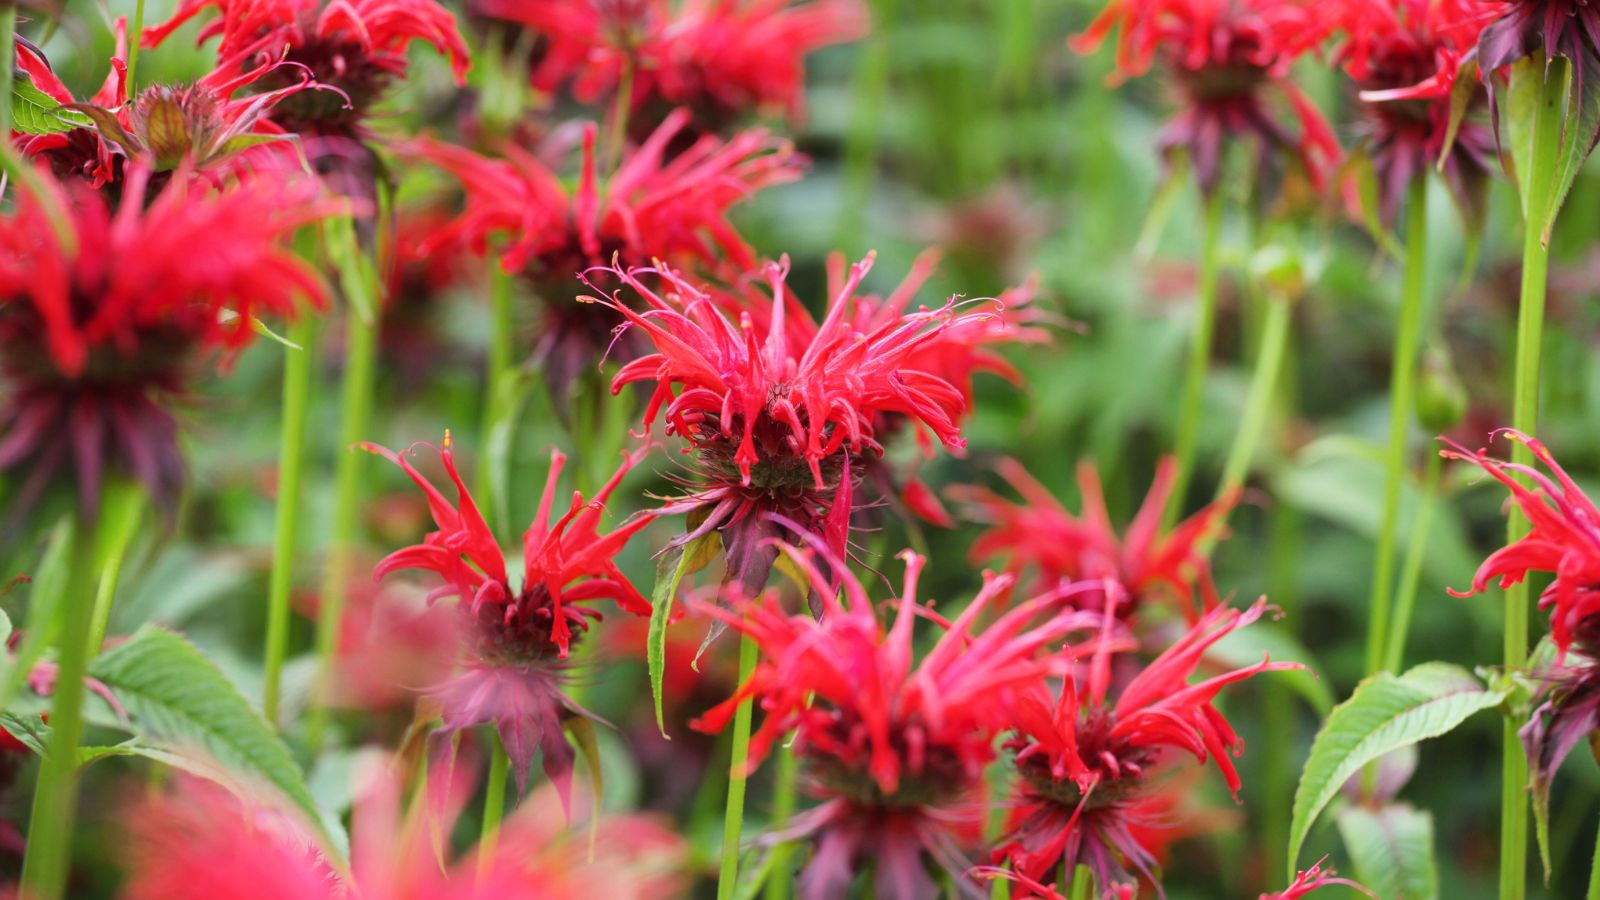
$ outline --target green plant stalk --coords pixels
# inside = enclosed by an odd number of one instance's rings
[[[775,826],[780,826],[788,821],[795,813],[797,801],[798,760],[794,751],[792,742],[784,743],[779,748],[776,764],[776,773],[772,805],[772,821]],[[790,864],[794,848],[791,842],[784,842],[773,847],[771,851],[771,865],[765,888],[765,900],[789,900],[793,895],[793,872]]]
[[[93,604],[95,557],[95,530],[80,512],[72,531],[71,562],[65,593],[57,607],[58,667],[50,719],[49,754],[42,762],[35,791],[22,876],[22,895],[33,900],[58,900],[63,897],[70,866],[71,844],[75,816],[79,749],[83,731],[82,708]]]
[[[510,760],[499,738],[496,734],[492,741],[490,768],[487,780],[482,824],[478,849],[478,875],[480,879],[489,871],[497,850],[499,834],[504,812],[505,796]]]
[[[1384,662],[1384,669],[1391,672],[1401,671],[1411,618],[1415,607],[1432,518],[1437,505],[1437,494],[1443,459],[1438,453],[1431,453],[1424,474],[1421,502],[1414,522],[1406,557],[1401,573],[1389,643]]]
[[[12,129],[13,120],[12,97],[14,81],[16,19],[16,8],[13,3],[0,0],[0,135],[5,135],[8,142]]]
[[[1285,355],[1290,331],[1292,304],[1287,297],[1270,296],[1255,366],[1244,413],[1226,462],[1217,497],[1224,497],[1241,488],[1248,473],[1257,446],[1264,430]]]
[[[1201,253],[1197,287],[1197,317],[1192,331],[1176,429],[1174,452],[1176,467],[1172,491],[1163,514],[1164,525],[1170,525],[1180,518],[1189,483],[1193,474],[1204,395],[1215,329],[1220,237],[1222,218],[1222,191],[1218,190],[1204,200],[1205,208],[1201,239]]]
[[[730,900],[735,895],[739,861],[751,731],[752,699],[747,697],[736,709],[733,725],[727,797],[717,895],[717,900]],[[742,685],[748,680],[757,662],[758,647],[749,636],[741,634],[738,683]]]
[[[1261,743],[1264,803],[1260,818],[1260,833],[1268,859],[1283,859],[1287,854],[1293,797],[1296,781],[1290,737],[1295,731],[1295,700],[1287,686],[1275,680],[1262,686],[1264,733],[1275,737]],[[1297,567],[1303,548],[1303,522],[1300,510],[1280,502],[1271,509],[1268,569],[1268,597],[1285,615],[1284,624],[1295,621]]]
[[[1600,900],[1600,831],[1597,831],[1596,844],[1589,880],[1586,892],[1586,900]]]
[[[1517,429],[1533,435],[1537,428],[1541,351],[1549,250],[1540,238],[1558,161],[1564,97],[1559,85],[1544,79],[1538,89],[1529,168],[1521,185],[1528,212],[1524,237],[1514,373],[1512,425]],[[1503,739],[1500,900],[1520,900],[1525,896],[1528,825],[1527,762],[1517,734],[1518,724],[1509,717],[1503,722]],[[1525,665],[1528,647],[1529,590],[1525,581],[1506,590],[1504,629],[1504,662],[1509,670]],[[1508,545],[1527,535],[1530,525],[1514,507],[1508,515]],[[1533,462],[1527,449],[1518,443],[1513,450],[1513,462],[1527,464]]]
[[[137,0],[135,7],[133,22],[129,34],[126,67],[125,83],[130,98],[137,95],[135,79],[139,57],[142,32],[144,25],[146,0]]]
[[[144,494],[143,488],[137,484],[124,482],[108,486],[97,553],[99,558],[99,576],[91,622],[87,651],[91,658],[99,652],[104,643],[114,598],[128,547],[138,523],[143,508]]]
[[[368,455],[354,446],[368,437],[374,396],[379,326],[375,310],[366,316],[354,303],[347,305],[345,362],[341,390],[341,413],[335,465],[335,504],[332,514],[328,551],[322,582],[316,636],[317,675],[316,696],[308,723],[307,741],[314,752],[319,748],[327,725],[329,692],[332,686],[335,650],[349,586],[350,559],[357,536]]]
[[[288,338],[301,349],[286,348],[285,354],[274,548],[268,595],[268,607],[263,694],[263,712],[268,721],[276,727],[281,698],[281,679],[287,649],[290,620],[290,599],[298,535],[305,434],[309,408],[314,332],[314,321],[308,310],[303,310],[289,328]]]
[[[490,335],[488,347],[484,406],[479,449],[485,463],[492,457],[488,452],[494,429],[501,416],[505,398],[503,384],[513,365],[514,326],[512,312],[512,277],[504,271],[495,253],[491,252],[489,262]],[[501,509],[506,503],[497,494],[496,487],[505,473],[495,472],[491,465],[479,464],[477,498],[486,520],[497,533],[509,533],[509,510]]]
[[[1385,457],[1385,484],[1372,579],[1364,672],[1371,675],[1382,667],[1391,642],[1389,630],[1394,586],[1395,546],[1398,531],[1401,493],[1407,474],[1407,441],[1414,412],[1417,363],[1425,298],[1425,279],[1427,264],[1427,173],[1413,177],[1408,192],[1406,250],[1399,314],[1392,355],[1388,445]]]
[[[1093,893],[1093,878],[1091,870],[1086,866],[1078,865],[1072,874],[1070,892],[1071,900],[1090,900]],[[1065,882],[1067,866],[1064,861],[1061,866],[1060,879]]]

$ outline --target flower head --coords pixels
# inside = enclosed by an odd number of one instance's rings
[[[1074,632],[1092,632],[1097,615],[1063,609],[1066,591],[1054,591],[1017,605],[980,630],[976,622],[1011,585],[1010,577],[986,572],[983,587],[920,661],[913,654],[913,628],[918,617],[936,618],[918,601],[918,581],[925,559],[907,551],[905,576],[886,627],[863,587],[837,559],[826,576],[812,555],[784,548],[825,604],[821,618],[785,612],[773,591],[751,600],[734,597],[739,610],[707,610],[758,644],[762,658],[736,694],[691,724],[699,730],[721,731],[742,701],[752,697],[766,717],[750,741],[751,766],[758,764],[777,741],[793,730],[795,748],[815,791],[828,802],[793,823],[817,848],[803,881],[814,886],[808,896],[839,896],[851,866],[874,847],[895,865],[879,869],[880,884],[932,885],[920,861],[923,854],[949,868],[953,803],[980,782],[983,767],[994,758],[995,737],[1010,724],[1010,701],[1062,664],[1049,649]],[[921,897],[929,893],[919,889],[887,896]]]
[[[462,184],[467,197],[464,213],[438,232],[426,249],[458,241],[486,253],[497,235],[507,239],[498,249],[502,269],[528,278],[541,302],[540,340],[534,352],[559,399],[565,397],[567,385],[596,366],[611,343],[619,318],[600,308],[573,303],[581,271],[611,262],[638,267],[659,259],[697,271],[729,268],[742,273],[755,265],[754,253],[728,221],[728,211],[760,190],[798,179],[803,161],[788,144],[759,129],[742,132],[725,141],[708,135],[669,160],[665,151],[689,122],[688,111],[677,111],[641,146],[624,156],[618,168],[602,180],[596,159],[596,126],[584,129],[577,187],[570,190],[549,166],[520,148],[507,144],[503,161],[484,158],[465,149],[423,138],[410,148],[419,157],[452,173]]]
[[[745,588],[753,594],[764,583],[766,569],[746,562],[773,551],[767,541],[773,516],[797,526],[803,534],[826,535],[833,553],[844,556],[850,509],[848,490],[861,473],[860,460],[884,452],[877,428],[885,415],[896,415],[956,450],[963,446],[959,423],[967,405],[960,388],[936,374],[912,368],[912,360],[948,329],[965,326],[977,314],[957,315],[953,300],[938,309],[884,316],[862,332],[856,324],[861,308],[856,292],[872,263],[871,256],[852,267],[834,294],[820,324],[805,316],[787,288],[788,261],[764,267],[767,292],[754,291],[743,302],[714,296],[669,267],[606,269],[644,302],[642,313],[616,294],[586,297],[620,312],[631,327],[643,332],[656,351],[624,365],[612,382],[613,393],[637,381],[653,388],[643,417],[646,429],[663,416],[667,432],[685,439],[696,459],[692,493],[663,508],[664,514],[709,508],[709,516],[681,541],[721,529],[733,571],[750,574]]]
[[[1251,141],[1256,145],[1260,166],[1269,168],[1280,155],[1299,163],[1314,185],[1322,184],[1340,152],[1331,129],[1304,94],[1286,76],[1295,59],[1316,47],[1327,34],[1327,22],[1315,4],[1298,0],[1113,0],[1071,46],[1080,52],[1092,52],[1116,31],[1116,79],[1143,76],[1157,61],[1164,65],[1182,97],[1183,109],[1164,129],[1157,144],[1165,154],[1182,151],[1188,155],[1204,192],[1212,193],[1220,182],[1223,152],[1230,141]],[[1269,94],[1288,104],[1300,132],[1297,137],[1269,106]]]
[[[290,62],[333,91],[300,93],[279,105],[275,116],[286,129],[299,133],[348,133],[395,79],[406,75],[405,49],[415,41],[424,41],[449,58],[458,83],[463,83],[469,64],[467,51],[450,12],[433,0],[184,0],[169,21],[144,32],[144,45],[154,47],[210,6],[220,15],[201,29],[199,42],[218,38],[218,73],[241,74],[264,63]]]
[[[1332,867],[1324,868],[1325,856],[1308,869],[1298,872],[1292,883],[1282,891],[1260,894],[1260,900],[1298,900],[1319,889],[1331,886],[1342,886],[1350,888],[1370,897],[1375,896],[1360,884],[1347,879],[1336,877]]]
[[[805,58],[824,46],[856,40],[867,31],[867,14],[858,0],[691,0],[674,8],[663,0],[476,0],[476,8],[486,15],[517,22],[544,40],[543,52],[532,73],[534,86],[547,91],[569,85],[580,99],[590,102],[627,85],[633,110],[651,128],[665,110],[681,107],[694,111],[697,131],[720,131],[755,113],[781,111],[798,118],[803,110]]]
[[[1258,619],[1267,608],[1263,599],[1244,611],[1221,606],[1206,613],[1187,633],[1111,696],[1111,654],[1118,646],[1109,639],[1113,618],[1103,617],[1107,636],[1097,647],[1085,673],[1068,675],[1058,695],[1040,682],[1013,702],[1014,735],[1008,743],[1024,781],[1014,831],[994,856],[1009,860],[1020,874],[1039,880],[1065,862],[1070,870],[1076,863],[1089,866],[1106,892],[1134,881],[1128,867],[1151,878],[1155,858],[1134,837],[1134,827],[1146,823],[1147,806],[1152,799],[1152,772],[1170,752],[1188,753],[1200,762],[1213,761],[1236,799],[1242,782],[1230,758],[1243,751],[1243,742],[1213,704],[1223,688],[1265,671],[1299,668],[1298,664],[1268,660],[1189,683],[1207,651],[1221,639]]]
[[[0,469],[29,469],[17,508],[24,508],[62,469],[76,468],[81,497],[90,502],[108,465],[123,470],[144,483],[154,497],[170,497],[183,472],[170,408],[202,361],[237,350],[251,339],[256,316],[292,316],[302,299],[321,304],[325,291],[319,277],[293,253],[288,240],[297,228],[337,210],[313,179],[281,175],[246,179],[223,188],[175,180],[145,206],[127,204],[113,214],[101,196],[80,185],[60,185],[40,172],[23,181],[14,208],[0,217],[0,368],[11,388],[0,412]],[[143,195],[149,170],[137,169],[128,177],[136,195]]]
[[[1562,656],[1575,646],[1590,657],[1600,656],[1600,513],[1542,443],[1518,430],[1502,429],[1498,433],[1527,446],[1536,458],[1556,476],[1554,481],[1534,467],[1500,461],[1448,441],[1444,456],[1474,462],[1507,487],[1513,501],[1532,525],[1531,533],[1490,555],[1475,573],[1470,591],[1451,593],[1462,598],[1484,591],[1495,578],[1502,589],[1521,582],[1530,571],[1554,572],[1555,578],[1540,597],[1539,608],[1549,612],[1552,637]],[[1527,487],[1514,476],[1528,477],[1534,487]]]
[[[577,492],[556,522],[549,521],[565,456],[553,451],[549,478],[535,519],[523,536],[523,572],[520,582],[511,582],[504,554],[459,475],[448,433],[438,454],[458,496],[452,503],[403,456],[374,445],[361,445],[400,466],[426,496],[437,529],[420,544],[394,551],[376,567],[375,578],[403,568],[431,571],[444,580],[429,598],[456,597],[467,640],[461,673],[429,690],[442,708],[443,729],[434,736],[439,740],[482,723],[495,725],[522,785],[535,752],[542,749],[544,770],[567,796],[574,755],[561,730],[566,717],[589,714],[563,694],[570,644],[602,615],[584,604],[608,598],[625,611],[648,616],[652,607],[618,568],[615,558],[629,539],[649,522],[649,514],[638,515],[607,534],[599,531],[603,505],[641,454],[629,457],[590,502]]]
[[[996,468],[1023,500],[1019,503],[980,486],[953,489],[953,494],[971,506],[976,517],[992,526],[970,548],[975,562],[1004,558],[1013,572],[1032,566],[1046,583],[1111,580],[1122,587],[1127,603],[1115,611],[1124,618],[1163,595],[1171,596],[1191,623],[1219,603],[1203,544],[1220,532],[1233,500],[1216,501],[1163,535],[1160,522],[1175,476],[1175,465],[1169,457],[1159,464],[1148,494],[1126,532],[1119,537],[1110,521],[1096,469],[1086,461],[1078,466],[1078,479],[1083,505],[1082,515],[1073,515],[1017,461],[1004,458]]]

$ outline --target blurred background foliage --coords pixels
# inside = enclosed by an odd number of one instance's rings
[[[1158,457],[1170,446],[1192,297],[1201,210],[1188,180],[1167,191],[1153,138],[1169,105],[1155,79],[1108,86],[1109,56],[1075,57],[1064,44],[1095,12],[1095,0],[871,0],[873,32],[863,43],[821,51],[810,63],[809,111],[795,139],[814,164],[803,181],[768,191],[738,213],[742,228],[763,255],[790,254],[801,294],[819,298],[826,254],[879,254],[869,287],[891,289],[925,247],[942,246],[945,261],[919,300],[931,305],[951,294],[991,296],[1033,274],[1053,324],[1051,345],[1008,349],[1021,383],[983,378],[965,459],[937,456],[920,469],[932,486],[992,480],[991,462],[1011,454],[1076,509],[1075,463],[1086,458],[1100,469],[1114,520],[1125,523],[1142,499]],[[1285,614],[1251,639],[1311,665],[1316,680],[1266,676],[1230,695],[1227,711],[1246,739],[1242,806],[1205,778],[1205,833],[1177,845],[1166,868],[1170,898],[1246,897],[1278,883],[1288,798],[1321,713],[1359,678],[1372,555],[1381,502],[1388,366],[1400,269],[1332,204],[1307,214],[1274,251],[1260,248],[1259,228],[1234,220],[1224,237],[1221,317],[1189,510],[1208,500],[1244,403],[1258,312],[1245,285],[1265,253],[1289,251],[1306,281],[1276,411],[1229,539],[1217,548],[1217,584],[1243,602],[1265,592]],[[264,587],[271,546],[281,347],[262,340],[192,402],[187,432],[193,477],[176,532],[142,536],[111,632],[154,620],[184,628],[252,697],[258,694]],[[1471,396],[1471,412],[1456,437],[1474,448],[1506,421],[1520,226],[1508,184],[1494,184],[1484,240],[1473,248],[1440,184],[1430,205],[1429,345],[1448,351]],[[620,729],[603,737],[608,805],[669,807],[684,817],[703,863],[713,865],[720,833],[721,795],[710,741],[676,727],[670,752],[649,728],[643,656],[606,646],[586,659],[584,700]],[[1600,473],[1600,365],[1594,352],[1600,285],[1600,183],[1590,169],[1579,181],[1555,235],[1542,437],[1582,483]],[[455,429],[464,456],[476,450],[488,316],[480,277],[427,313],[423,350],[387,341],[372,440],[396,448]],[[1498,598],[1451,599],[1443,588],[1467,586],[1478,560],[1503,537],[1502,490],[1482,487],[1472,471],[1445,469],[1449,495],[1434,522],[1407,657],[1481,666],[1499,658]],[[1421,749],[1422,765],[1402,797],[1434,814],[1444,898],[1492,897],[1497,835],[1497,719],[1486,716]],[[112,44],[108,18],[131,14],[133,2],[72,2],[57,28],[25,25],[75,92],[86,95],[102,80]],[[960,602],[980,580],[966,550],[976,529],[917,530],[892,522],[868,543],[866,563],[893,574],[892,550],[914,542],[932,550],[925,594]],[[329,320],[312,427],[307,558],[325,544],[337,426],[337,326]],[[456,95],[441,60],[417,52],[411,79],[374,122],[380,131],[449,130]],[[530,519],[553,445],[582,454],[542,398],[528,406],[513,447],[513,523]],[[1588,754],[1577,753],[1564,770],[1551,829],[1556,860],[1582,860],[1594,834],[1600,775]],[[423,533],[423,511],[397,471],[373,469],[384,490],[364,512],[370,559]],[[190,80],[206,72],[210,54],[192,49],[194,26],[140,60],[140,82]],[[1298,76],[1347,139],[1354,100],[1348,85],[1310,59]],[[349,750],[306,761],[323,802],[348,802]],[[309,618],[296,621],[288,716],[304,701],[311,675]],[[1541,896],[1578,897],[1586,873],[1569,865]],[[438,191],[438,174],[404,169],[403,198]],[[1302,864],[1339,847],[1330,818],[1315,830]],[[642,585],[651,582],[650,546],[634,545],[625,566]],[[721,641],[702,668],[725,677],[733,642]],[[86,797],[115,781],[112,765],[94,767]],[[757,826],[767,814],[761,776],[749,794]],[[641,472],[629,497],[670,486]],[[146,22],[164,21],[171,3],[150,0]],[[1399,532],[1405,540],[1416,497],[1409,491]],[[671,535],[663,525],[648,533],[657,548]],[[103,838],[92,820],[81,841]]]

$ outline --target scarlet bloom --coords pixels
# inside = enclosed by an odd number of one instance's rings
[[[325,290],[317,274],[294,254],[288,240],[296,229],[341,208],[324,197],[314,179],[278,173],[219,188],[177,179],[144,207],[130,204],[113,213],[101,196],[80,185],[61,185],[40,170],[19,182],[15,206],[0,215],[0,364],[9,392],[0,410],[0,469],[25,471],[14,509],[26,509],[58,474],[75,468],[81,499],[92,504],[108,465],[139,479],[155,498],[173,498],[183,476],[172,409],[203,364],[236,351],[252,338],[252,318],[293,316],[301,299],[322,304]],[[127,180],[133,195],[142,197],[150,172],[136,167]]]
[[[1375,895],[1356,882],[1347,879],[1336,877],[1332,867],[1323,868],[1322,863],[1326,861],[1324,857],[1308,869],[1298,872],[1292,883],[1282,891],[1260,894],[1260,900],[1298,900],[1322,888],[1332,886],[1344,886],[1355,890],[1370,897]]]
[[[470,60],[452,14],[433,0],[184,0],[167,23],[145,30],[143,44],[153,48],[207,8],[215,8],[219,17],[203,27],[198,40],[203,43],[217,37],[218,73],[241,74],[266,63],[291,62],[333,92],[302,92],[279,106],[275,117],[288,130],[304,134],[349,134],[369,108],[407,69],[405,50],[415,41],[424,41],[449,58],[458,83],[464,84]]]
[[[1486,180],[1497,159],[1495,136],[1486,123],[1477,117],[1460,121],[1455,136],[1449,134],[1452,117],[1452,94],[1463,59],[1473,51],[1480,33],[1492,18],[1479,0],[1345,0],[1332,6],[1342,40],[1334,57],[1360,88],[1364,107],[1363,137],[1376,174],[1381,217],[1391,222],[1410,182],[1442,162],[1442,174],[1461,208],[1476,218],[1481,218]],[[1484,90],[1474,89],[1473,99],[1484,100]]]
[[[1123,535],[1118,535],[1107,512],[1098,473],[1090,462],[1079,463],[1077,474],[1083,505],[1082,515],[1071,513],[1015,459],[1002,459],[997,471],[1022,498],[1020,503],[981,486],[952,488],[952,494],[970,506],[974,517],[991,525],[971,546],[971,558],[978,563],[1004,558],[1013,573],[1031,567],[1046,584],[1109,580],[1122,587],[1123,604],[1117,607],[1116,616],[1126,619],[1148,603],[1170,596],[1191,624],[1217,606],[1218,598],[1203,544],[1219,532],[1234,502],[1232,497],[1211,504],[1163,535],[1160,522],[1176,473],[1172,458],[1162,459],[1143,504]]]
[[[531,75],[534,86],[547,92],[569,86],[579,99],[590,103],[627,85],[633,110],[646,125],[646,134],[667,110],[683,106],[694,111],[697,131],[721,131],[753,113],[784,112],[795,118],[803,113],[805,59],[821,47],[860,39],[867,31],[867,13],[858,0],[695,0],[677,5],[661,0],[478,0],[474,4],[481,14],[518,23],[542,39],[541,55]]]
[[[1063,663],[1046,649],[1076,631],[1092,631],[1098,616],[1063,609],[1066,591],[1051,592],[1015,606],[979,632],[975,622],[1012,584],[1010,577],[986,572],[982,589],[919,662],[913,656],[913,628],[918,616],[934,617],[916,598],[924,558],[905,551],[906,573],[886,628],[863,587],[839,560],[825,576],[811,556],[786,547],[790,559],[806,574],[825,607],[822,617],[786,613],[774,591],[750,601],[734,597],[738,612],[717,608],[708,611],[758,644],[763,658],[734,696],[691,724],[699,730],[721,731],[744,699],[753,698],[766,717],[749,744],[753,767],[791,730],[811,791],[825,802],[794,819],[775,840],[810,840],[815,850],[798,884],[802,898],[844,897],[854,874],[867,859],[876,862],[877,895],[915,900],[939,895],[926,863],[930,861],[960,880],[965,869],[953,829],[962,822],[960,800],[980,785],[983,767],[994,758],[995,737],[1010,724],[1009,701]]]
[[[466,209],[423,250],[459,241],[485,254],[496,236],[506,237],[498,252],[502,270],[528,278],[541,302],[540,338],[534,352],[560,401],[575,378],[596,366],[611,344],[619,318],[601,309],[574,303],[579,273],[614,261],[625,266],[647,265],[657,258],[696,270],[717,269],[724,264],[740,273],[755,266],[755,254],[726,219],[731,208],[764,188],[798,179],[804,161],[789,144],[760,129],[742,132],[725,141],[706,135],[669,160],[667,150],[689,124],[689,112],[679,109],[602,180],[596,160],[596,126],[584,129],[577,187],[569,190],[558,172],[514,144],[504,145],[505,160],[491,160],[459,147],[423,138],[411,145],[412,153],[458,177],[467,195]]]
[[[1224,152],[1230,142],[1249,141],[1257,148],[1257,172],[1271,172],[1284,157],[1298,164],[1316,187],[1324,182],[1340,152],[1335,136],[1309,99],[1288,77],[1292,63],[1327,37],[1327,25],[1315,4],[1298,0],[1113,0],[1071,45],[1077,52],[1092,52],[1116,31],[1116,74],[1119,79],[1144,75],[1158,61],[1164,66],[1181,98],[1182,110],[1162,131],[1157,145],[1164,154],[1185,153],[1193,165],[1202,190],[1209,195],[1219,186]],[[1295,125],[1290,127],[1270,106],[1274,98],[1289,105]]]
[[[912,360],[950,328],[964,327],[972,316],[956,314],[953,301],[940,308],[885,316],[865,332],[854,327],[861,309],[856,292],[872,263],[872,256],[853,266],[830,300],[826,317],[813,325],[787,291],[788,261],[763,268],[768,292],[753,291],[736,319],[730,312],[742,304],[716,297],[668,267],[606,269],[642,300],[643,313],[616,294],[584,297],[618,311],[654,345],[655,352],[626,364],[612,382],[613,393],[637,381],[653,388],[644,416],[646,431],[659,416],[667,420],[666,432],[684,438],[695,457],[691,492],[659,510],[665,515],[705,509],[707,517],[679,540],[684,542],[721,530],[731,572],[751,594],[761,589],[776,551],[768,540],[779,532],[774,519],[790,523],[803,534],[824,535],[833,553],[844,557],[852,485],[860,477],[862,460],[883,454],[878,427],[885,415],[897,415],[956,450],[964,446],[959,425],[967,404],[960,388],[941,377],[912,367]]]
[[[1203,763],[1212,759],[1236,798],[1242,783],[1230,757],[1243,751],[1243,742],[1212,703],[1223,688],[1265,671],[1299,668],[1298,664],[1267,660],[1193,683],[1189,681],[1209,648],[1222,638],[1256,621],[1267,608],[1263,599],[1244,611],[1220,606],[1205,614],[1186,634],[1138,673],[1111,699],[1111,654],[1118,646],[1109,639],[1113,618],[1103,618],[1107,636],[1097,647],[1085,673],[1069,673],[1058,695],[1040,681],[1021,693],[1011,705],[1014,735],[1005,745],[1013,752],[1022,783],[1013,832],[995,853],[995,861],[1006,860],[1022,875],[1041,882],[1063,864],[1070,873],[1079,864],[1089,867],[1108,897],[1120,887],[1137,884],[1133,871],[1154,881],[1154,857],[1134,836],[1134,828],[1147,823],[1148,806],[1153,797],[1151,772],[1172,751],[1187,752]]]
[[[510,897],[533,897],[569,900],[595,896],[639,898],[675,895],[682,887],[674,872],[682,843],[658,822],[642,817],[611,817],[600,820],[594,844],[565,828],[548,795],[526,804],[502,828],[493,851],[480,851],[456,860],[442,860],[431,838],[433,825],[447,834],[462,810],[470,782],[458,772],[430,771],[429,792],[448,785],[452,794],[436,805],[444,821],[424,823],[422,802],[405,807],[402,777],[392,761],[368,759],[357,772],[350,868],[336,867],[323,852],[311,827],[283,809],[284,803],[265,796],[240,796],[188,775],[179,777],[176,788],[133,805],[125,821],[139,823],[129,829],[124,857],[130,870],[121,895],[125,900],[207,897],[231,900],[341,900],[355,895],[372,900],[487,900]]]
[[[374,578],[402,569],[430,570],[444,580],[429,599],[455,597],[467,634],[462,673],[430,691],[443,706],[443,727],[436,739],[482,724],[494,723],[522,785],[535,750],[543,750],[544,771],[566,792],[574,756],[560,729],[565,717],[588,714],[563,694],[569,646],[602,614],[586,605],[607,598],[629,613],[649,615],[651,606],[616,565],[615,558],[628,540],[649,522],[650,514],[637,515],[607,534],[599,530],[605,502],[642,454],[626,457],[621,467],[590,502],[575,492],[564,513],[552,523],[550,517],[565,456],[553,451],[549,478],[535,519],[523,537],[523,573],[519,583],[511,582],[504,555],[459,475],[448,433],[438,454],[458,497],[453,504],[403,456],[371,444],[361,445],[401,467],[426,496],[437,530],[428,534],[423,543],[395,551],[377,565]]]

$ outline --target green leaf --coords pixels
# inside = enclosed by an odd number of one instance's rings
[[[1381,216],[1381,207],[1377,177],[1370,155],[1362,148],[1352,152],[1343,166],[1344,172],[1340,182],[1344,183],[1347,177],[1355,184],[1363,224],[1380,248],[1391,257],[1398,259],[1403,256],[1403,251],[1393,234],[1385,225]]]
[[[669,548],[658,560],[647,642],[647,664],[658,729],[664,738],[671,739],[665,730],[662,691],[665,668],[666,629],[679,586],[685,576],[708,565],[721,551],[720,535],[712,530],[686,545]]]
[[[139,748],[150,747],[189,759],[212,758],[221,769],[247,784],[260,783],[274,787],[308,817],[332,854],[340,844],[313,801],[301,772],[286,747],[261,715],[196,647],[178,634],[147,625],[127,641],[93,659],[88,674],[106,684],[128,709]]]
[[[1438,895],[1438,878],[1433,849],[1433,822],[1430,814],[1403,803],[1389,805],[1376,810],[1354,804],[1340,810],[1336,819],[1341,838],[1353,862],[1357,881],[1381,898],[1399,898],[1403,900],[1431,900]]]
[[[357,236],[354,219],[349,216],[337,216],[324,221],[327,252],[337,271],[341,290],[346,300],[364,321],[370,323],[374,321],[380,300],[380,281],[371,255],[363,251]]]
[[[90,119],[80,113],[67,109],[32,83],[31,76],[24,72],[14,72],[12,92],[13,128],[20,133],[37,135],[44,134],[60,134],[82,127],[91,127]]]
[[[1530,175],[1535,121],[1539,114],[1540,86],[1544,78],[1543,65],[1543,54],[1533,57],[1525,57],[1510,65],[1510,74],[1502,116],[1508,138],[1506,142],[1512,161],[1512,180],[1517,185],[1521,211],[1525,222],[1532,222],[1526,188],[1527,181]]]
[[[9,710],[27,675],[53,641],[54,624],[58,618],[54,612],[66,589],[70,550],[73,540],[73,517],[69,514],[63,516],[50,532],[44,553],[36,570],[30,592],[26,627],[14,657],[4,663],[3,672],[0,676],[0,710]]]
[[[1600,135],[1600,72],[1596,66],[1586,60],[1577,62],[1568,61],[1564,71],[1573,72],[1576,65],[1585,67],[1578,79],[1569,79],[1568,104],[1551,197],[1544,215],[1541,233],[1541,241],[1548,246],[1555,221],[1577,175],[1583,166]]]
[[[1486,690],[1472,674],[1455,665],[1433,662],[1421,664],[1399,677],[1381,672],[1362,681],[1349,699],[1333,709],[1314,741],[1295,793],[1289,843],[1288,868],[1292,876],[1301,848],[1313,822],[1349,778],[1368,763],[1389,752],[1449,732],[1474,713],[1499,704],[1506,695],[1505,689]]]
[[[1449,115],[1445,138],[1441,149],[1438,154],[1438,171],[1443,172],[1448,161],[1461,124],[1483,87],[1480,80],[1477,59],[1473,56],[1461,62],[1451,91]]]

